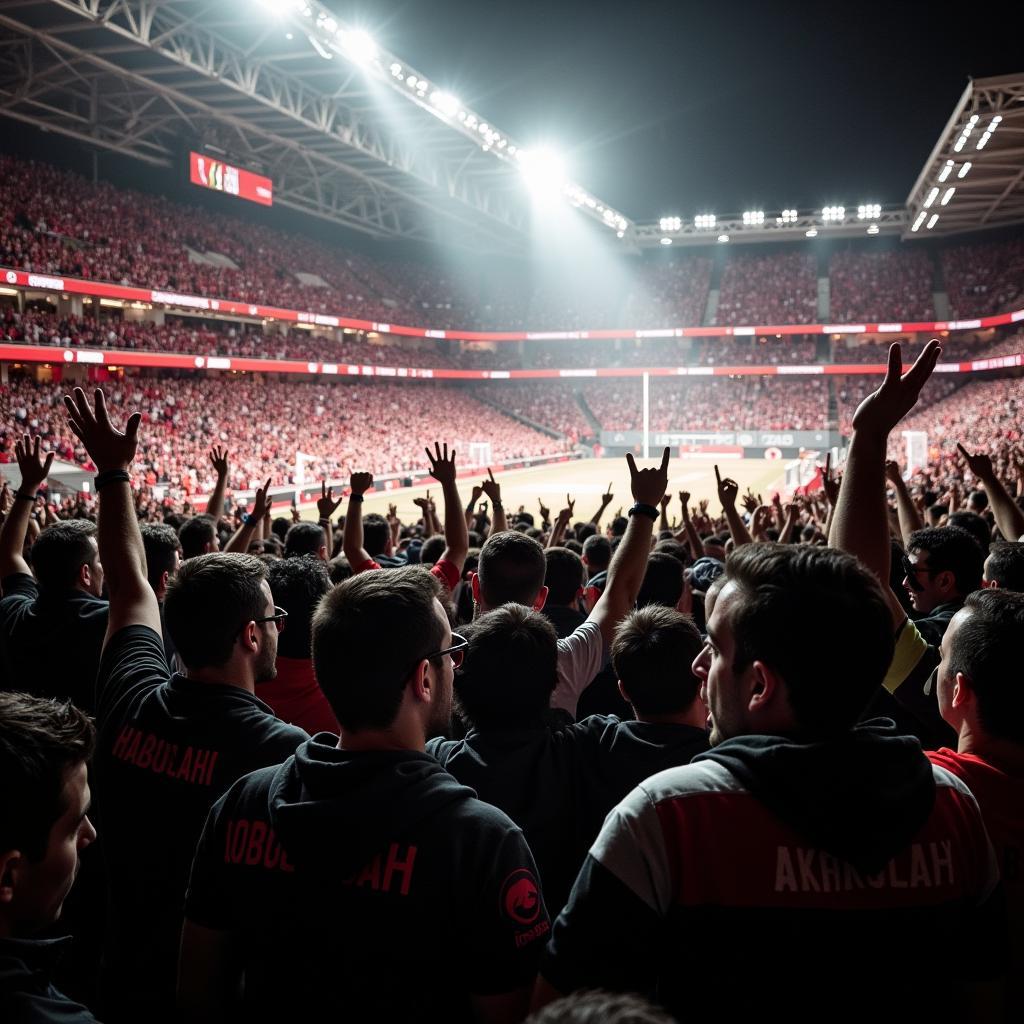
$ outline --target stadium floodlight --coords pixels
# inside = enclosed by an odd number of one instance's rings
[[[673,238],[665,236],[660,239],[660,244],[664,246],[671,246],[673,243]]]
[[[948,178],[955,166],[954,161],[950,159],[946,161],[937,179],[940,184]]]
[[[813,238],[817,237],[818,233],[817,229],[812,227],[805,232],[805,237],[809,238]]]
[[[430,99],[431,105],[446,117],[452,117],[457,114],[461,106],[459,100],[450,94],[441,90],[434,90],[431,94]]]
[[[777,223],[781,223],[785,224],[790,223],[795,223],[798,218],[798,211],[795,209],[784,209],[781,214],[781,218],[777,218]]]
[[[834,222],[842,222],[845,218],[845,207],[841,206],[828,206],[822,209],[822,220],[827,223]]]
[[[864,204],[858,206],[858,220],[874,220],[881,216],[881,208],[880,204]]]
[[[343,27],[338,29],[336,34],[339,44],[345,55],[358,64],[368,63],[376,58],[379,53],[379,48],[371,36],[364,29],[348,29]]]
[[[548,149],[526,150],[519,149],[517,156],[523,178],[530,191],[536,195],[541,196],[556,194],[562,191],[566,183],[566,171],[564,161],[559,155]]]
[[[923,204],[924,208],[930,208],[938,196],[940,191],[938,187],[933,187],[929,192]]]
[[[963,179],[969,172],[972,166],[972,162],[968,161],[962,165],[957,175],[958,179]]]
[[[935,225],[939,219],[939,213],[933,213],[929,219],[926,226],[928,230],[931,230]]]
[[[920,211],[911,228],[911,232],[916,232],[919,230],[927,216],[926,212]]]
[[[764,224],[764,212],[760,210],[754,211],[745,211],[742,216],[744,226],[754,226]]]
[[[877,224],[871,224],[867,229],[867,234],[872,235],[876,235],[880,232]]]
[[[943,206],[947,205],[952,198],[956,190],[956,187],[949,187],[943,195],[939,205]]]
[[[662,217],[659,221],[660,230],[664,232],[676,231],[680,231],[682,227],[682,218],[675,216],[670,217]]]
[[[713,214],[698,214],[694,220],[694,224],[697,229],[710,230],[714,228],[716,224],[716,216]]]
[[[729,235],[724,233],[719,235],[717,241],[720,243],[728,243],[730,239]]]

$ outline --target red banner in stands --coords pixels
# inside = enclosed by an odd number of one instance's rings
[[[231,165],[203,154],[190,152],[190,181],[194,184],[211,190],[224,192],[234,196],[268,206],[272,206],[273,184],[271,179]]]
[[[533,331],[502,332],[442,330],[402,325],[246,303],[235,300],[213,298],[0,268],[0,280],[16,287],[156,304],[183,309],[293,322],[331,328],[350,328],[400,336],[470,341],[577,340],[647,339],[693,337],[751,337],[759,335],[882,334],[936,333],[984,329],[1024,321],[1024,310],[968,320],[925,322],[881,322],[858,324],[776,325],[717,327],[677,327],[652,330],[614,329],[539,332]],[[749,368],[729,368],[729,374],[763,371]],[[789,367],[783,372],[821,372]],[[862,366],[857,372],[866,372]]]

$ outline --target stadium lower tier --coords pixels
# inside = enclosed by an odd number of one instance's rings
[[[356,468],[379,475],[414,473],[427,469],[424,446],[435,438],[455,445],[465,466],[472,452],[497,464],[569,452],[578,443],[600,440],[601,431],[631,431],[643,429],[642,384],[635,380],[488,383],[463,387],[427,382],[298,382],[255,375],[105,375],[104,386],[116,417],[138,408],[143,414],[137,465],[147,486],[162,486],[175,496],[208,493],[215,480],[208,453],[213,444],[225,444],[232,453],[229,488],[247,491],[270,475],[275,486],[295,485],[299,471],[309,479],[344,479]],[[708,380],[652,379],[650,395],[651,431],[824,430],[829,424],[830,381],[821,379],[723,378]],[[956,381],[932,379],[922,396],[927,407],[906,423],[906,429],[924,430],[937,454],[948,453],[959,438],[1008,458],[1010,448],[1021,441],[1024,379],[973,380],[958,389]],[[75,382],[39,379],[8,367],[0,392],[0,461],[12,462],[14,442],[24,431],[40,435],[62,460],[88,467],[88,457],[66,425],[61,399]],[[846,427],[858,402],[877,382],[848,379],[837,383],[835,397]]]

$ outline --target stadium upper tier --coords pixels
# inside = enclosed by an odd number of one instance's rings
[[[956,321],[1005,312],[1024,304],[1024,244],[1019,239],[928,251],[913,247],[873,252],[859,248],[839,249],[823,267],[812,249],[761,254],[730,253],[720,268],[706,255],[657,254],[668,259],[635,259],[617,288],[586,288],[586,282],[537,281],[507,268],[485,268],[463,279],[429,263],[387,261],[149,195],[86,180],[48,165],[0,156],[0,266],[39,276],[70,277],[158,291],[161,295],[204,297],[247,305],[296,311],[333,320],[342,315],[371,324],[407,324],[445,332],[643,331],[663,328],[722,329],[747,325],[821,325],[935,321],[933,292],[947,292]]]

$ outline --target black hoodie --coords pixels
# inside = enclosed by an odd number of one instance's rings
[[[241,949],[246,974],[244,1019],[301,1019],[327,1010],[387,1019],[467,1019],[470,995],[510,991],[531,983],[548,925],[531,854],[519,829],[500,811],[478,800],[426,754],[413,751],[350,752],[336,748],[336,737],[319,733],[279,767],[256,772],[238,782],[212,810],[197,852],[186,904],[186,917],[200,925],[232,933]]]

